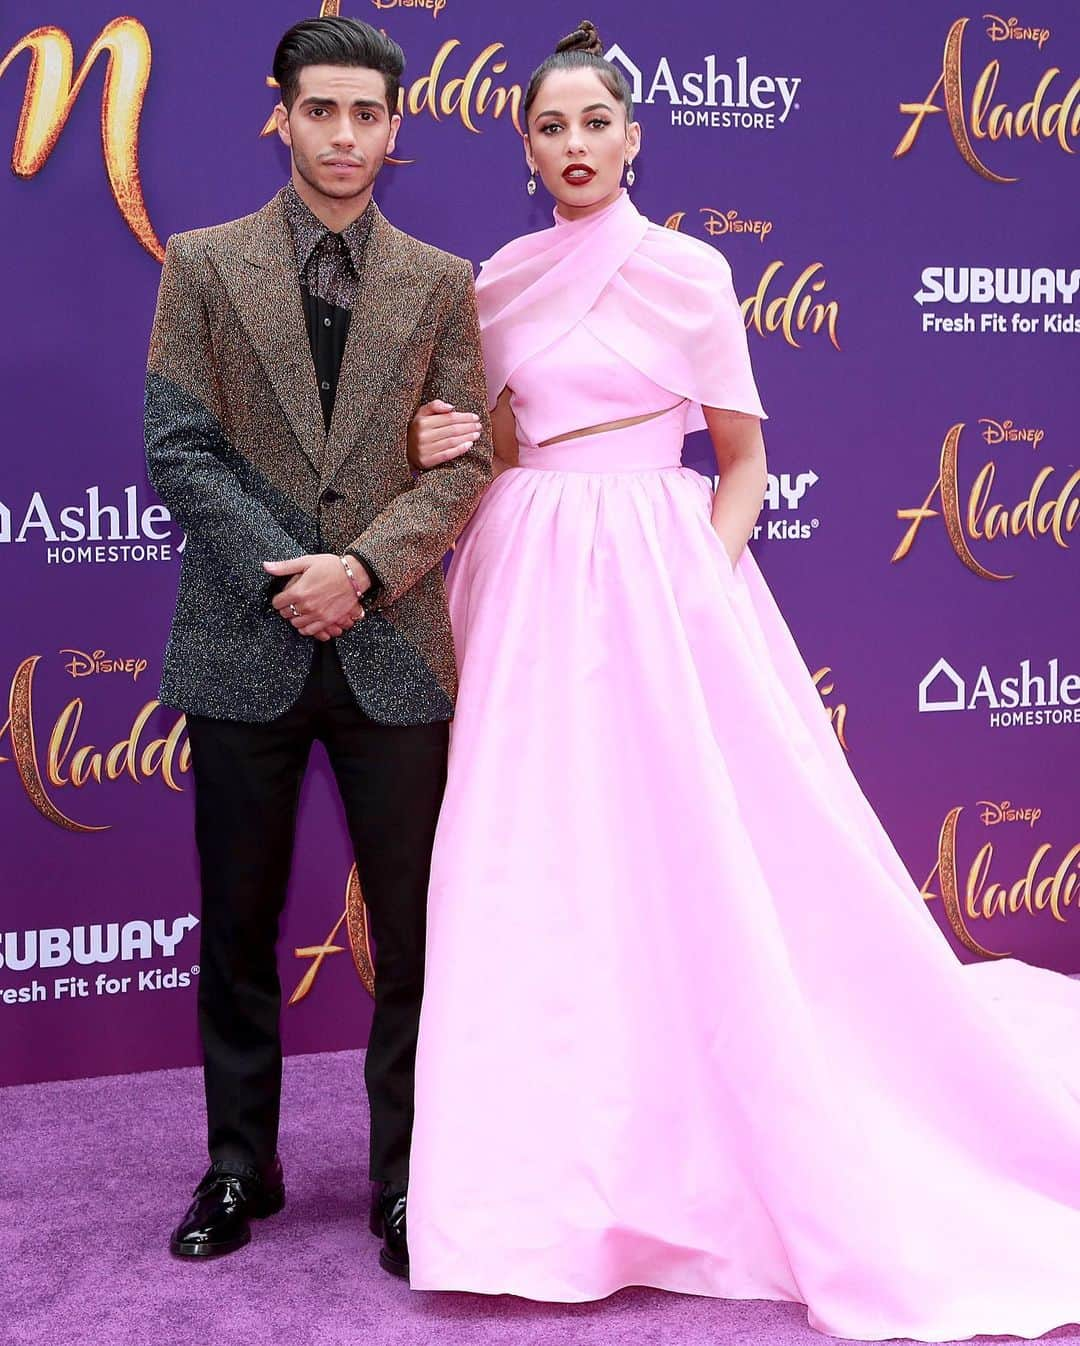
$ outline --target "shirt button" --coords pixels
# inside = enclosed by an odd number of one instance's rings
[[[323,322],[325,327],[331,327],[331,319],[328,317],[324,317]]]
[[[323,381],[321,384],[321,388],[324,390],[330,390],[331,384],[327,381]]]

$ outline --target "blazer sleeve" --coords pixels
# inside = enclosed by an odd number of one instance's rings
[[[373,577],[375,606],[391,604],[443,559],[471,515],[491,477],[492,441],[472,272],[467,262],[458,261],[442,284],[446,291],[421,402],[439,399],[481,417],[481,435],[470,450],[458,458],[422,473],[411,489],[397,496],[346,549],[362,561]]]
[[[243,483],[240,474],[250,468],[229,442],[221,395],[212,360],[208,316],[189,236],[175,235],[167,245],[150,345],[144,407],[144,428],[148,474],[152,485],[187,534],[187,546],[206,560],[223,582],[246,598],[270,589],[276,582],[261,569],[261,560],[293,559],[307,552]]]

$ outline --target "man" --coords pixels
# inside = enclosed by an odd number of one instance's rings
[[[188,714],[203,902],[199,1019],[204,1056],[210,1166],[170,1244],[179,1257],[228,1254],[250,1240],[249,1220],[277,1213],[285,1202],[277,1149],[281,1066],[276,938],[289,873],[298,793],[312,741],[325,743],[341,794],[377,949],[376,1002],[365,1070],[371,1115],[372,1228],[384,1238],[379,1260],[396,1274],[408,1275],[405,1209],[429,859],[442,792],[456,675],[440,562],[490,479],[490,434],[470,266],[391,228],[371,200],[374,180],[395,143],[402,50],[366,23],[330,16],[297,24],[281,39],[273,66],[281,91],[276,126],[293,159],[291,181],[263,210],[238,221],[174,236],[168,245],[151,342],[146,394],[146,440],[150,479],[188,534],[175,617],[165,659],[161,699]],[[475,439],[467,455],[413,480],[405,450],[409,419],[431,399],[456,405]]]

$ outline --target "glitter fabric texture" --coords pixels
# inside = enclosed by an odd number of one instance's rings
[[[336,641],[343,668],[360,708],[382,723],[415,724],[451,718],[456,690],[456,670],[440,560],[467,521],[490,477],[491,440],[470,265],[393,229],[373,204],[364,215],[352,315],[329,427],[324,424],[301,297],[297,251],[285,212],[287,187],[257,214],[226,224],[174,236],[169,240],[150,345],[145,420],[148,467],[153,485],[188,535],[172,631],[166,652],[160,698],[167,704],[193,714],[250,721],[272,720],[296,701],[310,666],[313,646],[272,610],[273,583],[260,564],[324,550],[358,552],[372,568],[381,586],[367,618]],[[406,456],[407,425],[420,404],[438,397],[481,417],[482,435],[469,454],[413,479]]]

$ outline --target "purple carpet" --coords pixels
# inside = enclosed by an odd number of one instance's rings
[[[0,1275],[0,1342],[17,1346],[398,1346],[484,1346],[500,1342],[532,1346],[648,1346],[652,1343],[705,1346],[729,1343],[793,1346],[828,1340],[810,1330],[799,1305],[708,1300],[628,1289],[597,1305],[534,1305],[517,1299],[415,1293],[378,1269],[376,1241],[366,1231],[366,1111],[362,1101],[362,1059],[357,1052],[291,1058],[286,1064],[281,1145],[290,1200],[283,1214],[258,1225],[250,1247],[219,1261],[195,1265],[175,1262],[166,1251],[167,1235],[206,1163],[201,1144],[201,1083],[197,1070],[180,1070],[0,1090],[0,1168],[4,1185],[0,1209],[6,1244]],[[1042,1340],[1080,1342],[1080,1332],[1067,1327]]]

